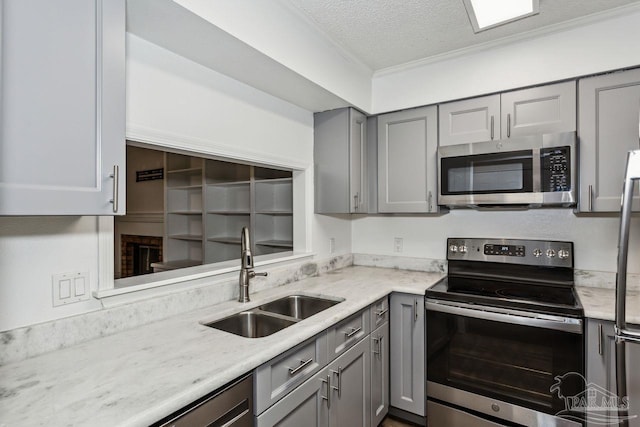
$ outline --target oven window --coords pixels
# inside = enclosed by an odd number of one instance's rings
[[[442,195],[448,195],[465,194],[512,193],[533,192],[532,179],[532,164],[531,151],[519,151],[515,152],[443,158],[441,162],[441,169]]]
[[[564,409],[564,401],[558,398],[557,393],[551,391],[557,377],[573,372],[583,375],[583,364],[582,335],[540,328],[472,318],[458,315],[427,311],[427,377],[429,381],[496,399],[550,414],[554,414]],[[576,395],[583,390],[585,385],[577,381],[573,383],[562,382],[564,396]]]

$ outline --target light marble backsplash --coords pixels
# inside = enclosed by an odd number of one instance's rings
[[[397,269],[413,271],[447,273],[447,264],[446,260],[442,260],[422,258],[416,258],[396,256],[365,254],[353,253],[353,264],[355,265],[376,267]]]
[[[200,286],[147,299],[70,317],[3,332],[0,332],[0,366],[8,363],[26,359],[41,354],[109,335],[176,315],[238,298],[238,282],[236,278],[207,285]],[[354,260],[351,254],[315,261],[307,261],[271,268],[261,267],[259,271],[267,271],[269,276],[252,278],[250,293],[262,291],[352,265]]]

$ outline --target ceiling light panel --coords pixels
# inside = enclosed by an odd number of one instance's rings
[[[527,17],[535,15],[539,13],[539,0],[463,0],[466,9],[475,32],[483,31],[492,28]]]

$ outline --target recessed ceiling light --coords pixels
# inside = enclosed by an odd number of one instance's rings
[[[539,12],[539,0],[463,0],[464,4],[473,27],[476,33],[527,17],[538,14]]]

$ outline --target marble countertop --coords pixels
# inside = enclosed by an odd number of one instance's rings
[[[146,426],[250,371],[272,358],[394,291],[421,295],[445,275],[440,274],[368,267],[349,267],[254,294],[250,303],[226,302],[169,318],[136,328],[0,367],[0,427],[60,425],[73,426]],[[221,318],[292,293],[345,298],[343,302],[268,337],[252,339],[236,336],[201,325],[200,321]]]
[[[605,288],[577,286],[576,291],[584,309],[585,317],[603,320],[615,321],[615,289],[611,288]],[[640,324],[640,291],[635,289],[627,290],[627,322],[636,324]]]

